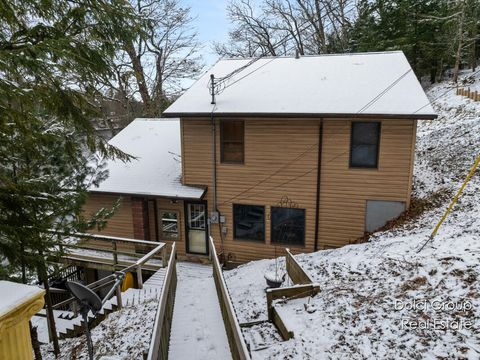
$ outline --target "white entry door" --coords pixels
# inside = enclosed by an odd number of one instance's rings
[[[187,236],[186,249],[187,253],[195,254],[208,255],[207,236],[206,215],[207,207],[205,203],[187,203],[186,208],[186,230]]]

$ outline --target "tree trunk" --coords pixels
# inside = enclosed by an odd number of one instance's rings
[[[129,56],[130,60],[131,60],[134,73],[142,101],[144,105],[145,115],[149,116],[153,116],[152,111],[151,100],[145,78],[144,70],[139,57],[136,52],[133,43],[129,42],[131,43],[125,44],[125,50]]]
[[[465,5],[463,0],[461,2],[461,6],[458,23],[458,45],[456,53],[456,57],[454,71],[453,81],[456,83],[458,82],[458,77],[460,68],[461,56],[461,52],[463,44],[463,31],[465,12]]]
[[[31,320],[30,322],[29,320],[29,325],[31,338],[32,346],[34,353],[35,359],[38,360],[42,360],[42,357],[40,348],[40,344],[38,340],[38,335],[37,328],[32,326]]]
[[[477,35],[475,32],[472,37],[474,40],[473,39],[472,50],[472,63],[471,65],[473,73],[474,71],[475,73],[477,64],[476,47],[476,39]]]
[[[46,310],[48,321],[49,331],[50,329],[54,349],[54,353],[57,358],[60,353],[58,338],[56,328],[52,306],[52,303],[50,294],[50,290],[48,281],[48,277],[45,269],[40,268],[38,269],[40,280],[43,282],[46,293],[45,296],[46,306]]]

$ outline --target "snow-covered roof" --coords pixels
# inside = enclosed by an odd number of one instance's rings
[[[210,115],[213,108],[216,115],[245,116],[267,116],[271,114],[283,116],[345,116],[366,117],[370,115],[383,115],[390,117],[435,118],[436,114],[402,51],[393,52],[367,53],[311,56],[261,58],[231,77],[220,89],[220,93],[216,97],[216,107],[212,106],[209,85],[210,75],[220,78],[249,63],[251,59],[242,59],[220,60],[194,84],[164,112],[164,116],[175,117],[202,116]]]
[[[112,145],[137,158],[127,162],[119,160],[107,160],[106,164],[109,174],[108,178],[97,187],[92,187],[89,191],[111,193],[147,195],[174,198],[200,199],[204,192],[202,188],[186,186],[181,183],[181,154],[180,123],[179,119],[136,119],[108,142]]]

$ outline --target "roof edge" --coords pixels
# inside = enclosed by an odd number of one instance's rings
[[[353,56],[376,55],[384,55],[400,53],[403,54],[405,53],[401,50],[388,50],[384,51],[360,52],[346,52],[340,53],[318,54],[314,54],[300,55],[300,58],[309,58],[324,57],[347,56]],[[237,57],[231,57],[221,58],[216,62],[223,61],[232,61],[230,60],[237,61],[243,60],[264,59],[268,59],[277,58],[281,59],[290,58],[295,58],[295,55],[283,55],[273,56],[269,56]]]
[[[121,196],[125,195],[130,196],[135,196],[153,198],[162,198],[176,200],[174,199],[183,200],[202,200],[207,192],[207,187],[198,187],[198,190],[203,190],[202,194],[198,197],[186,196],[176,196],[156,194],[150,193],[133,192],[122,191],[124,192],[118,191],[119,192],[113,191],[104,191],[96,189],[87,190],[88,193],[91,193],[107,195],[114,195]]]
[[[426,120],[433,120],[437,118],[438,114],[391,114],[351,113],[271,113],[239,113],[241,112],[229,113],[216,112],[212,115],[216,117],[222,116],[223,117],[246,117],[269,118],[346,118],[357,119],[376,118],[398,120],[403,119]],[[203,118],[212,116],[211,112],[206,112],[204,113],[164,113],[163,116],[167,118],[197,118],[201,117]]]

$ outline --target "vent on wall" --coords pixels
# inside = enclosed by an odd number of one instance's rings
[[[367,200],[366,205],[365,228],[365,232],[372,232],[382,227],[389,221],[399,216],[405,209],[405,202],[397,201],[369,200]]]

